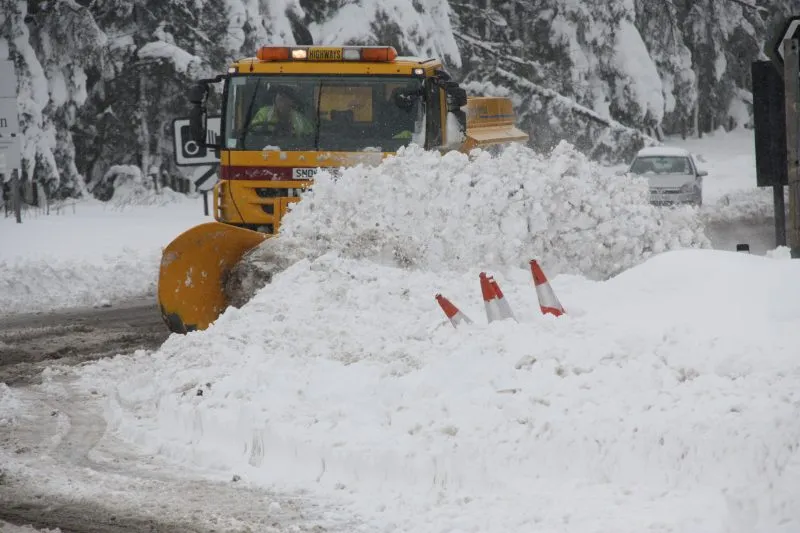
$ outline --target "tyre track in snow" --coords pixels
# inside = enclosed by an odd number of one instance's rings
[[[168,337],[169,332],[162,320],[155,299],[142,299],[128,302],[109,308],[81,308],[45,313],[0,316],[0,381],[10,385],[21,385],[37,381],[39,373],[48,366],[53,364],[70,365],[123,353],[130,353],[137,349],[155,349]]]
[[[128,531],[189,532],[204,533],[218,531],[282,531],[294,526],[295,531],[325,532],[325,528],[314,524],[314,515],[320,515],[314,504],[299,495],[281,495],[250,487],[243,481],[202,479],[158,459],[141,454],[109,433],[102,415],[102,398],[90,398],[74,392],[67,381],[54,387],[52,381],[44,391],[37,385],[16,390],[26,407],[25,425],[0,438],[6,453],[13,451],[15,462],[0,484],[0,520],[43,528],[59,528],[63,531],[121,532]]]
[[[247,479],[234,482],[232,472],[228,479],[201,477],[138,451],[109,432],[103,413],[103,398],[74,391],[67,376],[58,374],[57,368],[144,348],[156,348],[169,334],[153,301],[136,301],[115,307],[0,317],[0,383],[5,382],[24,407],[11,424],[0,425],[0,521],[43,528],[59,528],[64,532],[116,533],[126,531],[190,532],[253,531],[328,531],[317,519],[324,509],[301,495],[271,493],[247,485]],[[55,368],[54,376],[42,383],[41,371],[49,366]]]

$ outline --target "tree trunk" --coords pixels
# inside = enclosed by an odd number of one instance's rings
[[[140,116],[140,131],[139,135],[140,155],[140,159],[141,169],[144,180],[149,179],[149,171],[151,163],[150,142],[150,136],[147,118],[146,77],[144,72],[140,72],[139,79],[139,100],[138,109]],[[158,187],[156,182],[156,191],[158,191]]]
[[[11,186],[15,218],[17,223],[22,223],[21,212],[21,202],[20,179],[20,169],[12,169],[12,175]]]
[[[693,117],[694,130],[698,138],[702,138],[702,132],[700,127],[699,116],[699,97],[695,103]]]
[[[139,125],[139,142],[140,166],[144,182],[150,178],[149,171],[151,165],[150,134],[148,125],[147,84],[146,66],[139,61],[138,68],[138,110],[140,122]],[[134,16],[137,22],[137,27],[144,28],[143,21],[143,10],[134,5]],[[137,34],[135,41],[138,48],[144,45],[141,39]],[[157,192],[158,190],[158,184],[154,183]]]

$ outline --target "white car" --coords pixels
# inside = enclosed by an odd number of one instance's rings
[[[639,151],[633,159],[628,172],[645,178],[649,181],[650,193],[650,203],[656,205],[691,204],[697,206],[702,205],[703,177],[709,173],[698,169],[694,158],[691,153],[683,149],[671,147],[647,147]]]

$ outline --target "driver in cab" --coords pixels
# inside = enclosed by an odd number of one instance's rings
[[[310,134],[315,131],[314,123],[307,118],[299,109],[297,94],[291,87],[284,85],[279,85],[274,88],[275,95],[272,103],[262,106],[253,117],[250,124],[250,130],[268,133],[280,136],[301,136]]]

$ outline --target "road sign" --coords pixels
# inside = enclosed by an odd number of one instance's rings
[[[207,191],[213,188],[214,183],[218,180],[212,179],[216,176],[218,165],[210,165],[198,169],[194,172],[193,179],[197,191]]]
[[[0,60],[0,98],[17,98],[17,80],[13,62],[8,60]]]
[[[0,142],[0,153],[3,157],[5,164],[5,171],[7,172],[13,169],[21,169],[21,159],[19,141],[15,143],[4,143]],[[0,173],[4,173],[1,170]]]
[[[800,15],[795,15],[784,20],[775,27],[766,49],[767,52],[778,71],[783,75],[784,69],[784,58],[783,41],[787,39],[800,39]]]
[[[765,61],[756,61],[751,64],[753,99],[754,134],[755,146],[757,187],[788,186],[786,159],[787,155],[786,144],[785,104],[784,81],[770,62]]]
[[[7,171],[21,168],[21,154],[17,100],[17,80],[13,62],[4,60],[0,62],[0,153],[3,154]]]
[[[191,139],[190,128],[190,120],[187,118],[174,119],[173,125],[174,133],[174,145],[175,161],[178,166],[199,166],[219,163],[217,153],[214,149],[201,146]],[[206,142],[209,144],[216,144],[220,131],[220,116],[207,117],[207,137]]]

